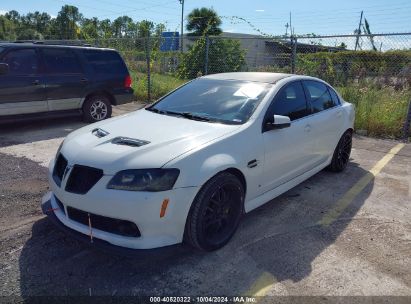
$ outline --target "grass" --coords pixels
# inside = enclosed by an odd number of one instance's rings
[[[181,85],[187,82],[189,80],[183,80],[171,75],[153,73],[151,76],[151,81],[152,85],[151,92],[151,101],[154,101]],[[134,94],[138,101],[146,102],[148,101],[147,94],[147,75],[144,73],[130,71],[131,76],[133,80],[132,86],[134,90]]]
[[[353,84],[342,87],[337,87],[337,89],[346,101],[353,103],[356,108],[355,130],[366,130],[370,136],[393,138],[398,138],[402,137],[402,131],[404,122],[407,114],[408,104],[411,98],[411,94],[407,89],[401,90],[396,90],[391,87],[376,88],[369,85],[364,85]],[[153,73],[151,77],[152,83],[151,102],[156,100],[187,81],[168,74],[163,74]],[[131,75],[133,79],[133,87],[137,101],[147,102],[147,75],[144,73],[131,71]]]
[[[369,87],[360,87],[357,85],[348,85],[350,86],[336,88],[345,100],[354,104],[356,108],[355,130],[367,130],[368,134],[372,136],[382,137],[399,138],[402,136],[402,131],[406,116],[411,95],[408,90],[404,90],[398,91],[391,87],[384,87],[380,89]]]

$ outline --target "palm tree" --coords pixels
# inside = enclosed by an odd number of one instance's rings
[[[199,9],[197,8],[190,12],[188,16],[188,22],[185,28],[192,33],[187,34],[189,35],[195,36],[212,35],[218,35],[222,33],[222,31],[220,27],[222,23],[221,19],[213,9],[203,7]]]

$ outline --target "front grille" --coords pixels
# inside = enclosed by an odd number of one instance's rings
[[[61,182],[63,178],[64,174],[66,168],[68,163],[64,156],[60,153],[56,160],[52,176],[55,182],[59,187],[61,186]]]
[[[85,194],[100,180],[103,175],[103,170],[86,166],[78,165],[74,165],[69,178],[67,182],[65,190],[72,193],[81,194]]]
[[[67,211],[68,217],[72,220],[80,223],[87,226],[89,225],[89,215],[92,228],[119,235],[130,237],[140,237],[141,235],[139,230],[136,224],[132,222],[124,220],[121,220],[89,213],[72,207],[67,207]]]
[[[60,210],[65,214],[65,211],[63,203],[55,196],[54,197],[56,202]]]

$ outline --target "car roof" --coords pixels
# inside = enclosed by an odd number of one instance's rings
[[[222,73],[208,75],[201,77],[207,79],[228,80],[251,81],[253,82],[274,83],[280,80],[295,75],[291,74],[281,73],[258,72],[232,72],[230,73]]]
[[[39,42],[0,42],[0,47],[7,47],[5,48],[11,47],[11,48],[16,47],[20,48],[23,47],[37,47],[41,48],[44,47],[51,48],[49,47],[62,48],[73,48],[84,49],[103,50],[107,50],[116,51],[113,49],[109,48],[105,48],[95,47],[88,45],[75,45],[77,44],[71,45],[58,44],[48,43],[50,44]]]

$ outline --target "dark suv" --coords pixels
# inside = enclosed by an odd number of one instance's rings
[[[131,86],[131,79],[127,67],[118,52],[112,49],[78,46],[51,45],[36,43],[0,43],[0,121],[14,119],[31,115],[37,117],[44,114],[65,114],[69,111],[81,112],[85,120],[89,122],[99,121],[110,117],[112,112],[112,106],[126,103],[131,101],[133,97],[133,90]]]

